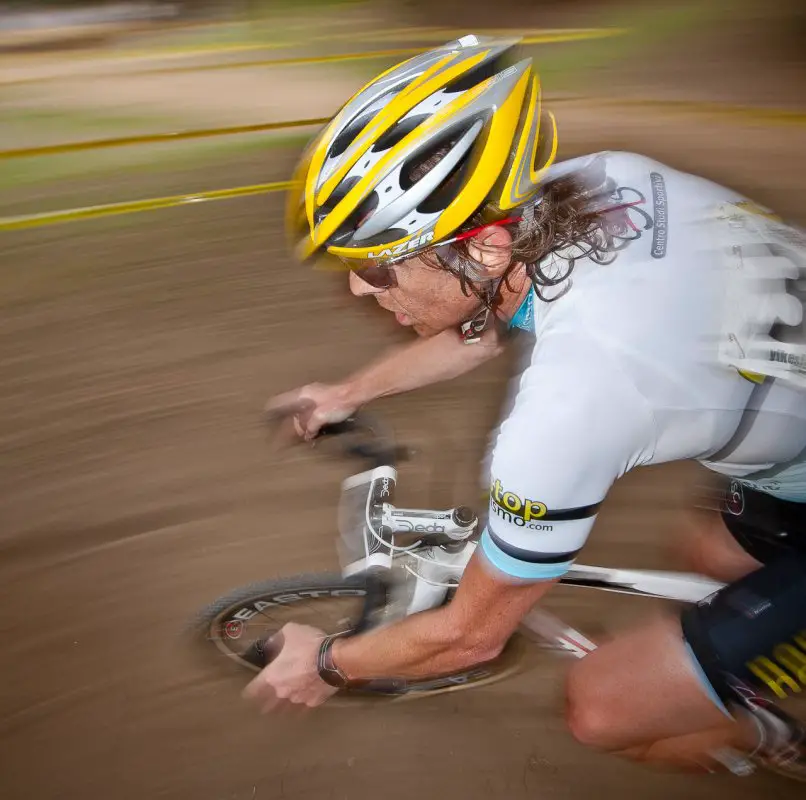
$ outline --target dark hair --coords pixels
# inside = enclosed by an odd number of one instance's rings
[[[611,238],[607,233],[604,205],[599,200],[610,192],[602,165],[595,162],[581,176],[573,173],[558,178],[546,184],[520,221],[505,226],[512,236],[511,249],[511,266],[522,262],[526,267],[527,274],[540,298],[549,301],[561,297],[565,289],[548,298],[543,291],[567,281],[578,258],[590,256],[601,262],[605,260]],[[491,307],[497,298],[488,296],[475,282],[476,271],[475,264],[468,251],[471,238],[450,245],[458,257],[449,266],[432,251],[423,254],[422,259],[429,266],[456,272],[465,294],[471,292]],[[522,212],[523,208],[504,213],[493,204],[484,204],[455,233],[461,233]],[[445,146],[418,166],[415,181],[429,172],[450,149]],[[556,269],[556,258],[549,272],[541,265],[545,258],[553,253],[566,264],[565,269]]]

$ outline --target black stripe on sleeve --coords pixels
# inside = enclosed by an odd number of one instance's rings
[[[496,535],[490,526],[488,525],[487,531],[494,544],[503,552],[507,555],[520,561],[531,563],[543,563],[547,564],[562,563],[573,560],[581,550],[569,551],[571,552],[546,554],[547,553],[539,553],[514,546],[506,542]]]
[[[598,502],[593,504],[566,509],[553,510],[547,510],[547,513],[540,518],[539,522],[548,521],[559,521],[578,520],[588,518],[596,515],[602,503]]]

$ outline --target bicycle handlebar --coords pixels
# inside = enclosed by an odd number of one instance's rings
[[[344,421],[323,425],[314,439],[337,438],[356,433],[360,438],[356,441],[347,441],[342,444],[343,455],[369,461],[372,469],[381,466],[395,466],[399,460],[404,460],[410,455],[406,448],[397,446],[391,431],[376,418],[364,413],[357,413]],[[267,422],[277,422],[291,415],[292,411],[283,412],[279,411],[267,415]]]

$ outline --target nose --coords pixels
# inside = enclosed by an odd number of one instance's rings
[[[379,294],[386,290],[374,287],[362,279],[354,272],[350,270],[349,277],[349,285],[351,293],[358,297]]]

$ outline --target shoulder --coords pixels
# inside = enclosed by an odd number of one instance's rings
[[[537,461],[548,466],[557,478],[566,467],[584,473],[595,462],[602,465],[611,482],[623,472],[624,459],[632,460],[630,453],[640,460],[651,453],[655,435],[651,409],[615,353],[584,331],[574,331],[566,321],[561,321],[537,339],[528,364],[517,379],[517,392],[510,412],[501,424],[493,459],[514,472]]]
[[[490,490],[488,527],[481,543],[484,556],[502,572],[523,579],[549,579],[564,573],[589,534],[600,505],[614,482],[629,469],[652,458],[655,440],[651,411],[629,379],[595,341],[579,333],[538,341],[530,363],[520,377],[512,409],[502,423],[495,438],[489,475]]]
[[[658,185],[661,179],[671,182],[674,187],[678,189],[687,185],[693,186],[697,185],[700,190],[706,186],[723,199],[746,199],[733,189],[718,184],[700,175],[695,174],[640,153],[617,150],[607,150],[588,154],[557,163],[548,170],[546,179],[550,181],[573,174],[581,176],[591,171],[604,169],[608,178],[616,183],[631,182],[635,184]]]

